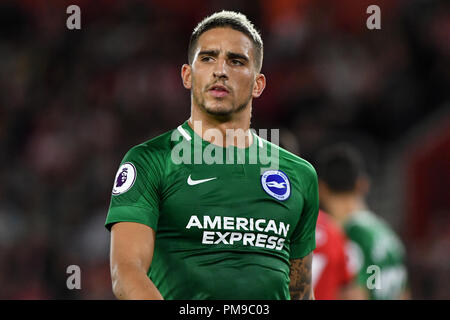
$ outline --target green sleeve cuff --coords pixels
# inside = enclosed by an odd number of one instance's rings
[[[108,215],[105,223],[105,227],[110,231],[113,224],[120,222],[134,222],[143,224],[148,226],[154,230],[157,231],[158,216],[156,212],[150,208],[145,208],[134,206],[118,206],[116,207],[111,207],[108,213]]]
[[[314,238],[310,238],[303,242],[296,244],[291,245],[290,250],[290,259],[295,259],[302,258],[306,256],[313,251],[316,247],[315,239]]]

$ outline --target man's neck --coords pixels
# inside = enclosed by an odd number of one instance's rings
[[[227,118],[216,117],[205,113],[199,110],[199,108],[192,108],[191,116],[188,121],[189,126],[193,129],[196,134],[206,141],[222,147],[227,147],[231,145],[241,148],[248,148],[253,142],[253,137],[249,129],[250,127],[251,105],[250,105],[242,111]]]
[[[340,194],[338,195],[334,195],[327,200],[326,209],[335,219],[339,223],[342,225],[348,220],[358,211],[366,209],[365,201],[359,196],[354,194]]]

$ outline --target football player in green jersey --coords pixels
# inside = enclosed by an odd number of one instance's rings
[[[244,15],[227,11],[223,11],[206,18],[193,31],[188,52],[188,63],[181,67],[182,84],[191,91],[191,117],[177,128],[130,149],[121,162],[114,181],[110,205],[105,225],[111,232],[111,274],[114,294],[121,299],[312,299],[311,280],[311,253],[315,247],[315,228],[318,212],[318,184],[316,172],[308,162],[258,136],[250,128],[252,99],[261,96],[267,82],[261,71],[263,48],[261,37]],[[271,165],[266,167],[269,153]]]
[[[320,205],[332,215],[343,227],[350,241],[350,248],[351,264],[355,269],[357,281],[364,295],[359,292],[357,297],[348,297],[356,299],[402,299],[409,298],[409,291],[407,287],[407,270],[405,264],[405,252],[402,242],[386,222],[368,209],[364,199],[369,187],[368,179],[361,156],[355,149],[346,144],[339,144],[321,151],[317,158],[317,168],[319,176]]]

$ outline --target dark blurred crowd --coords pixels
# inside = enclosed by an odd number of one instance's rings
[[[364,152],[375,185],[378,176],[386,170],[385,160],[399,142],[426,118],[449,105],[450,61],[450,11],[448,1],[391,0],[387,1],[318,0],[238,1],[181,1],[169,0],[139,1],[45,1],[26,0],[20,1],[1,1],[0,7],[0,299],[113,299],[109,271],[109,234],[103,226],[106,217],[114,175],[125,152],[131,147],[177,126],[189,117],[190,109],[189,92],[182,87],[180,75],[181,65],[187,61],[187,47],[190,34],[197,23],[205,16],[222,9],[242,11],[261,31],[265,46],[263,72],[267,78],[267,87],[261,98],[254,101],[252,128],[281,128],[281,138],[290,150],[310,161],[321,147],[338,140],[346,140]],[[414,265],[412,265],[412,298],[448,298],[448,294],[434,282],[414,282]],[[66,7],[75,3],[81,7],[81,30],[68,30]],[[366,7],[377,3],[381,9],[381,30],[368,30]],[[66,268],[73,264],[81,267],[81,290],[68,290]],[[402,220],[393,226],[402,235],[407,235]],[[408,239],[404,239],[407,249],[413,250]],[[382,212],[387,219],[396,212]]]

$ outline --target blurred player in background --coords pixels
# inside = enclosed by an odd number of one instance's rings
[[[365,298],[365,291],[355,284],[355,271],[350,259],[348,252],[350,248],[349,243],[341,226],[328,214],[321,210],[319,211],[316,227],[316,248],[313,253],[312,270],[312,283],[315,299],[320,300],[330,300],[347,299],[352,300]],[[280,146],[296,154],[300,153],[299,147],[300,144],[296,135],[286,128],[280,131]]]
[[[364,293],[359,286],[354,284],[355,271],[348,256],[349,243],[344,233],[339,225],[328,214],[321,210],[319,212],[316,229],[316,248],[313,253],[312,276],[312,283],[316,300],[361,299],[365,297]]]
[[[111,273],[115,296],[122,299],[312,299],[311,274],[312,252],[315,247],[315,229],[319,205],[317,173],[308,162],[270,143],[250,131],[252,99],[260,96],[265,88],[265,77],[261,72],[263,48],[261,37],[244,15],[223,11],[206,18],[194,29],[189,46],[189,64],[183,64],[182,71],[183,86],[191,91],[191,117],[177,128],[133,148],[126,154],[116,174],[106,226],[111,232]],[[234,156],[231,163],[196,161],[196,145],[215,152],[215,160],[221,160],[232,151],[234,155],[241,155],[244,161],[237,163]],[[277,154],[277,169],[267,170],[256,152],[255,163],[250,163],[250,150],[269,150]],[[174,152],[181,144],[183,157]],[[196,123],[200,123],[203,129],[196,128]]]
[[[318,156],[317,164],[319,179],[320,206],[342,225],[350,242],[350,252],[352,263],[356,269],[357,275],[357,283],[364,290],[367,299],[403,299],[409,297],[407,286],[407,271],[405,265],[405,251],[403,245],[398,237],[385,221],[369,210],[365,202],[365,196],[369,189],[369,183],[362,159],[356,150],[345,144],[339,144],[323,150]],[[378,267],[380,271],[379,278],[374,278],[375,271],[372,266]]]

